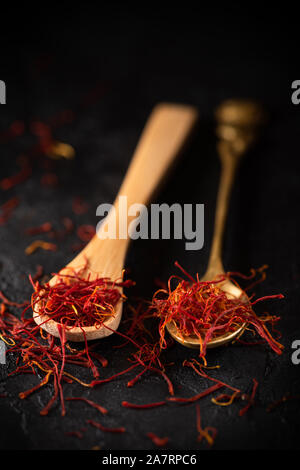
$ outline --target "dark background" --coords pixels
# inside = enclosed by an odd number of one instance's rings
[[[299,436],[298,416],[299,402],[292,401],[267,414],[266,406],[286,393],[300,394],[299,367],[291,363],[291,342],[300,337],[298,302],[300,281],[298,204],[299,170],[299,124],[300,108],[291,104],[291,82],[297,78],[295,42],[297,27],[297,12],[272,9],[264,11],[253,6],[225,8],[127,7],[115,3],[111,7],[63,6],[56,13],[46,4],[28,15],[27,6],[20,7],[1,19],[1,77],[7,84],[7,104],[0,107],[0,126],[3,131],[16,119],[25,121],[26,135],[1,146],[1,179],[17,171],[16,157],[37,142],[30,132],[30,122],[37,120],[45,121],[65,109],[76,111],[76,117],[72,122],[53,130],[55,138],[74,146],[77,155],[73,161],[59,161],[54,165],[60,181],[58,188],[45,188],[39,183],[44,171],[41,162],[36,163],[32,178],[8,192],[1,191],[0,203],[17,194],[21,202],[8,224],[0,228],[0,288],[13,300],[27,299],[32,291],[26,277],[41,263],[48,274],[59,269],[74,256],[70,247],[76,240],[75,236],[60,243],[57,253],[38,252],[28,258],[23,251],[31,240],[24,237],[24,228],[50,220],[59,227],[61,217],[71,215],[72,198],[79,195],[90,204],[89,213],[75,218],[77,223],[96,224],[95,209],[101,202],[112,202],[121,182],[144,124],[153,106],[160,101],[189,103],[199,107],[200,121],[195,138],[157,199],[161,202],[205,203],[205,246],[200,252],[185,252],[183,241],[136,241],[131,244],[126,263],[132,278],[139,282],[130,295],[151,298],[155,288],[154,278],[165,280],[175,271],[173,264],[176,259],[189,271],[203,273],[208,259],[219,170],[214,131],[213,110],[223,99],[235,97],[255,98],[263,103],[269,113],[269,121],[257,145],[242,162],[231,203],[224,248],[224,269],[246,272],[252,267],[269,264],[267,280],[255,290],[258,295],[285,294],[284,301],[269,302],[268,310],[282,317],[280,328],[285,349],[281,358],[264,346],[246,347],[236,345],[209,351],[209,363],[222,365],[219,377],[249,392],[254,376],[259,382],[256,404],[242,419],[238,415],[238,404],[228,408],[215,407],[208,398],[201,403],[202,423],[219,428],[214,449],[297,448]],[[96,419],[95,413],[83,405],[71,408],[63,420],[57,406],[47,418],[39,417],[39,410],[48,400],[52,391],[48,389],[23,401],[19,400],[18,393],[36,384],[34,377],[21,376],[6,380],[8,367],[0,366],[0,393],[6,391],[9,397],[0,401],[0,449],[89,449],[97,444],[103,449],[150,449],[154,447],[145,434],[150,431],[170,438],[170,449],[196,449],[206,447],[197,443],[194,405],[141,412],[121,408],[122,399],[143,403],[164,399],[166,392],[164,383],[155,376],[148,376],[133,389],[127,389],[123,379],[83,394],[107,407],[111,412],[105,425],[125,425],[128,431],[125,435],[112,435],[90,428],[82,440],[65,436],[65,432],[84,426],[85,418]],[[203,383],[189,370],[174,366],[169,370],[179,396],[190,396],[202,389]],[[126,367],[128,351],[111,349],[120,339],[110,338],[101,342],[98,349],[110,360],[105,374],[111,375]],[[168,361],[179,363],[197,354],[178,345],[169,352]],[[74,396],[81,394],[79,386]]]

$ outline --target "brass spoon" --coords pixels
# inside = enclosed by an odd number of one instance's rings
[[[197,119],[197,110],[191,106],[172,104],[159,104],[154,109],[145,127],[119,192],[118,196],[127,196],[127,208],[136,203],[147,204],[162,181],[170,167],[185,143],[194,126]],[[104,237],[109,221],[114,215],[114,211],[117,216],[116,221],[117,235],[120,222],[118,215],[119,211],[119,197],[117,197],[113,207],[98,232],[85,248],[69,263],[67,267],[77,270],[85,266],[87,260],[91,280],[97,277],[107,277],[113,280],[121,279],[127,248],[130,240],[126,233],[114,239]],[[122,302],[120,301],[115,308],[114,315],[109,317],[102,327],[97,329],[93,326],[84,327],[86,339],[91,340],[105,337],[113,333],[118,328],[122,313]],[[34,321],[53,336],[59,337],[58,323],[40,312],[40,304],[36,304],[33,315]],[[85,338],[81,328],[73,328],[66,331],[66,339],[72,341],[84,341]],[[125,218],[129,227],[130,223],[135,217],[122,212],[121,216]],[[49,282],[54,284],[58,281],[54,276]]]
[[[216,110],[217,128],[217,134],[219,138],[217,147],[221,163],[221,175],[217,200],[214,231],[212,246],[207,269],[202,279],[204,281],[214,280],[216,276],[224,274],[224,269],[221,255],[223,238],[231,192],[238,164],[241,158],[256,139],[258,127],[264,122],[265,116],[262,107],[254,102],[246,100],[229,100],[222,103]],[[183,336],[178,332],[175,322],[170,322],[167,326],[168,331],[174,339],[186,347],[195,348],[199,348],[200,344],[197,336]],[[239,335],[244,330],[244,325],[242,325],[234,331],[224,334],[212,339],[208,342],[207,347],[211,348],[223,345],[231,341]],[[219,287],[231,298],[244,296],[243,301],[247,303],[248,299],[243,292],[243,291],[227,279]]]

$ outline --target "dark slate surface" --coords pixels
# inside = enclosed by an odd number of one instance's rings
[[[1,203],[15,194],[22,200],[13,217],[0,231],[0,287],[13,300],[27,299],[31,291],[26,275],[34,272],[37,264],[43,264],[47,273],[57,270],[73,257],[69,246],[77,240],[74,236],[60,243],[57,253],[38,252],[29,258],[23,252],[29,241],[23,234],[24,228],[49,220],[58,225],[62,216],[71,215],[71,199],[78,194],[90,203],[89,213],[75,217],[78,223],[96,224],[95,208],[102,202],[112,202],[117,191],[144,123],[152,107],[159,101],[187,102],[199,107],[201,118],[197,135],[159,197],[160,202],[205,203],[205,246],[200,252],[186,252],[182,241],[138,241],[131,244],[125,263],[138,283],[131,295],[150,298],[155,288],[153,280],[158,276],[165,281],[174,270],[173,263],[176,258],[191,272],[204,273],[209,251],[219,166],[215,148],[213,109],[223,98],[245,96],[261,99],[270,113],[270,121],[259,143],[242,163],[232,199],[224,249],[224,264],[227,269],[248,272],[249,268],[266,264],[270,266],[267,281],[256,289],[258,295],[284,293],[286,300],[269,303],[269,310],[281,316],[282,341],[286,347],[283,355],[278,357],[266,347],[257,346],[250,348],[237,345],[208,352],[210,364],[222,364],[218,377],[250,392],[252,376],[260,383],[255,407],[242,418],[238,416],[238,404],[228,408],[215,407],[207,397],[201,404],[203,423],[218,428],[215,449],[294,448],[298,445],[299,401],[289,402],[266,414],[267,405],[288,392],[296,395],[300,390],[299,368],[291,363],[291,342],[300,337],[298,302],[300,281],[298,204],[299,168],[299,109],[291,104],[290,82],[296,78],[291,50],[293,37],[288,44],[281,33],[290,19],[285,13],[271,15],[249,9],[174,10],[144,11],[113,7],[98,14],[89,10],[72,10],[63,9],[53,18],[46,12],[36,12],[29,23],[24,21],[20,9],[2,36],[1,77],[8,84],[7,105],[0,108],[1,130],[6,129],[15,118],[25,120],[27,127],[26,135],[1,147],[1,178],[17,170],[15,159],[35,142],[28,129],[32,119],[47,119],[63,109],[77,110],[77,117],[73,122],[54,131],[55,138],[75,146],[76,159],[57,163],[60,186],[54,189],[42,187],[39,180],[44,171],[37,165],[30,180],[7,193],[1,192]],[[165,383],[155,376],[146,376],[134,389],[127,389],[123,379],[83,394],[107,407],[111,413],[102,421],[109,426],[125,425],[128,431],[125,435],[109,435],[89,427],[82,440],[65,436],[65,432],[83,427],[86,418],[97,419],[97,413],[82,404],[68,406],[67,417],[61,419],[58,405],[47,418],[39,417],[39,411],[49,398],[52,390],[46,389],[24,401],[19,400],[17,393],[34,385],[34,377],[28,376],[6,379],[8,369],[0,365],[0,392],[8,392],[8,398],[0,400],[0,449],[88,449],[98,444],[102,449],[152,449],[152,445],[145,435],[148,431],[170,436],[170,449],[198,449],[194,405],[139,412],[122,408],[121,400],[145,403],[163,399],[167,393]],[[168,352],[167,361],[176,363],[169,371],[178,395],[190,396],[203,389],[205,384],[190,371],[179,366],[185,358],[195,357],[196,353],[178,345]],[[129,350],[113,350],[119,339],[114,337],[101,341],[98,348],[110,361],[104,374],[110,375],[126,367]],[[89,106],[81,106],[82,99],[97,86],[103,89]],[[81,386],[65,387],[75,396],[82,393]]]

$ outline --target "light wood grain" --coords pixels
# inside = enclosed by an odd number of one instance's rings
[[[195,108],[190,106],[173,104],[159,104],[153,110],[143,131],[124,179],[114,204],[115,210],[118,215],[119,196],[127,196],[128,206],[135,203],[148,204],[156,190],[164,179],[169,169],[190,135],[197,119],[197,112]],[[121,277],[126,253],[130,239],[106,239],[102,240],[96,235],[90,242],[68,265],[76,270],[83,266],[88,261],[91,277],[108,277],[114,280]],[[115,315],[105,322],[103,328],[86,327],[85,332],[88,340],[100,338],[110,335],[119,325],[122,313],[122,302],[117,305]],[[56,322],[40,315],[37,308],[34,318],[39,325],[46,320],[48,321],[40,326],[54,336],[59,336]],[[80,328],[74,328],[67,332],[67,339],[74,341],[83,341],[84,337]],[[107,222],[112,215],[111,211],[97,234],[101,236],[101,231],[105,231]],[[128,226],[135,217],[131,215],[128,219]],[[57,279],[53,278],[50,282],[55,283]],[[117,217],[117,229],[119,220]]]

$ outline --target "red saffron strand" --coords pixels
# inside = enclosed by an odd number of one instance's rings
[[[62,388],[61,383],[64,369],[65,365],[65,351],[66,337],[65,328],[60,324],[58,324],[57,327],[61,344],[61,353],[62,357],[61,366],[59,373],[58,380],[58,385],[60,394],[61,404],[62,411],[61,412],[62,416],[65,416],[66,410],[65,411],[64,397]]]
[[[149,437],[153,443],[155,445],[158,447],[165,447],[169,441],[169,439],[168,437],[162,438],[158,437],[155,433],[151,432],[148,432],[147,435],[147,437]]]
[[[192,368],[197,374],[212,381],[221,386],[223,386],[232,390],[235,392],[239,393],[241,391],[240,390],[226,383],[212,377],[208,375],[202,370],[201,369],[196,367],[195,362],[197,363],[198,362],[194,360],[194,362],[190,362],[191,361],[184,361],[183,366],[188,366]]]
[[[78,227],[77,231],[77,235],[80,240],[84,242],[88,242],[93,238],[96,233],[95,227],[91,225],[82,225]]]
[[[12,213],[19,204],[19,200],[17,197],[13,197],[0,206],[0,212],[1,210],[0,219],[0,225],[2,225],[6,224],[9,218],[11,217]]]
[[[53,371],[49,371],[44,378],[39,384],[28,390],[24,392],[19,393],[19,398],[24,399],[26,398],[33,393],[38,390],[49,382],[49,378],[52,372]]]
[[[298,400],[300,399],[300,395],[292,395],[289,394],[285,395],[281,398],[280,399],[275,401],[269,405],[268,406],[266,411],[269,412],[273,411],[276,408],[284,403],[288,401],[294,400]]]
[[[10,306],[16,307],[18,308],[22,308],[28,305],[29,303],[28,301],[22,302],[24,303],[19,303],[11,301],[4,295],[2,291],[0,291],[0,298],[5,305]]]
[[[217,432],[216,428],[210,427],[206,427],[203,429],[201,425],[201,421],[200,408],[198,404],[196,406],[196,411],[197,419],[196,421],[197,425],[198,437],[198,441],[200,442],[204,439],[206,440],[209,446],[213,446]]]
[[[199,400],[204,397],[209,395],[215,391],[223,387],[223,384],[218,383],[208,388],[202,392],[193,396],[188,398],[178,397],[168,397],[168,401],[179,403],[192,403]]]
[[[126,429],[123,427],[115,428],[111,428],[103,426],[102,424],[93,420],[86,420],[87,423],[96,428],[99,429],[104,432],[117,433],[122,433],[126,432]]]
[[[57,398],[59,393],[57,383],[57,378],[55,374],[54,377],[54,393],[52,397],[44,408],[40,411],[40,415],[43,416],[48,415],[49,411],[55,402]]]
[[[44,273],[44,269],[42,265],[37,265],[36,267],[36,271],[34,275],[32,277],[32,281],[35,282],[39,280],[43,275]]]
[[[72,202],[72,208],[73,212],[77,215],[81,215],[87,212],[89,208],[89,205],[85,202],[78,196],[79,197],[75,197]]]
[[[254,398],[257,390],[258,384],[257,380],[254,377],[253,379],[253,387],[251,395],[248,401],[248,402],[244,408],[239,411],[239,416],[243,416],[253,404],[254,402]]]
[[[148,409],[160,407],[164,405],[166,405],[166,401],[157,402],[153,403],[143,404],[135,404],[127,402],[128,401],[123,401],[122,404],[122,406],[126,408],[137,409]]]
[[[28,235],[36,235],[46,233],[51,231],[52,229],[52,225],[50,222],[46,222],[41,225],[36,227],[31,227],[26,229],[25,232]]]
[[[80,431],[69,431],[71,432],[66,432],[65,434],[66,436],[75,437],[81,439],[83,438],[83,433]]]
[[[102,415],[106,415],[108,412],[108,410],[102,406],[86,398],[82,397],[68,397],[67,396],[66,401],[81,401],[98,410]]]

